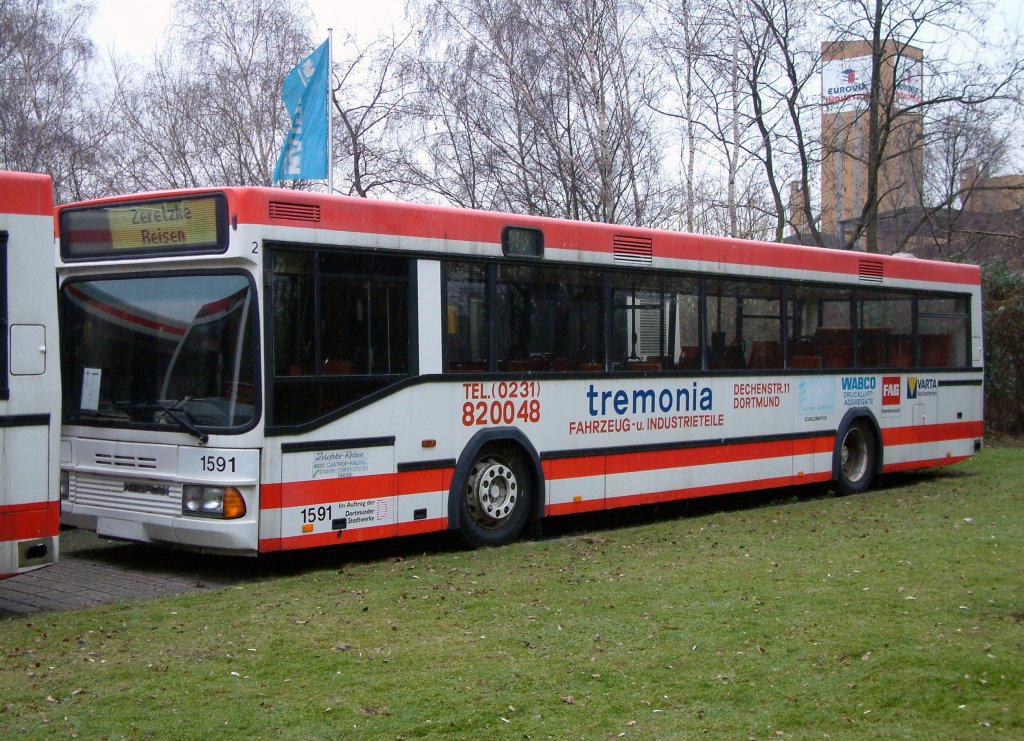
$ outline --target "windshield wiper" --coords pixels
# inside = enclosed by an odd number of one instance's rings
[[[130,416],[126,414],[117,414],[108,411],[87,409],[80,409],[74,412],[69,412],[68,418],[73,420],[80,419],[105,419],[125,421],[130,421]]]
[[[185,408],[175,409],[168,405],[160,402],[155,402],[152,406],[162,411],[179,424],[184,429],[198,439],[201,445],[206,445],[209,439],[209,435],[204,431],[199,428],[193,420],[192,416]]]
[[[203,446],[208,443],[209,435],[198,427],[191,414],[185,408],[175,408],[162,402],[156,401],[151,403],[119,404],[118,408],[125,410],[130,416],[131,411],[161,411],[169,418],[175,421],[179,427],[196,437]]]

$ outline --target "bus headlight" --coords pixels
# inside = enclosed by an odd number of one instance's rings
[[[233,487],[225,487],[194,485],[185,485],[183,489],[182,504],[182,511],[184,515],[211,517],[226,519],[236,519],[242,517],[246,514],[246,508],[244,500],[239,490]]]
[[[70,472],[66,470],[62,470],[60,473],[59,486],[59,495],[61,500],[68,501],[70,498]]]

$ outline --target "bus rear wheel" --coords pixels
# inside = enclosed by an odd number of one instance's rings
[[[874,477],[876,449],[875,437],[869,425],[861,420],[856,420],[849,425],[842,437],[842,442],[838,449],[838,475],[837,480],[840,491],[844,494],[852,494],[866,491],[870,486]]]
[[[531,479],[519,453],[513,449],[503,450],[485,450],[478,454],[469,470],[462,497],[461,532],[463,539],[472,546],[485,546],[505,544],[513,540],[520,534],[528,519],[531,496]]]

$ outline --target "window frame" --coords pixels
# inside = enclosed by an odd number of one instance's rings
[[[919,321],[930,316],[918,310],[919,302],[935,299],[950,299],[963,302],[965,312],[955,312],[948,317],[962,322],[963,333],[970,334],[972,304],[970,294],[945,291],[927,291],[821,282],[814,282],[665,270],[640,270],[617,266],[551,262],[550,266],[598,272],[604,284],[604,349],[603,372],[668,371],[687,373],[768,375],[793,372],[826,374],[884,372],[895,370],[963,370],[973,368],[968,358],[960,357],[958,364],[945,366],[922,366]],[[628,277],[634,276],[643,290],[660,290],[663,316],[666,302],[678,289],[678,281],[692,281],[696,290],[697,326],[699,358],[689,359],[685,367],[680,357],[656,370],[648,363],[629,364],[616,362],[615,321],[621,309],[614,303]],[[709,325],[713,298],[722,294],[715,286],[731,286],[731,295],[742,296],[745,287],[757,287],[751,294],[778,303],[778,313],[743,313],[737,303],[735,321],[775,321],[778,325],[778,354],[766,365],[751,365],[745,352],[742,363],[716,369],[710,342],[715,330]],[[900,366],[883,360],[877,364],[864,365],[864,350],[860,348],[870,329],[860,318],[867,298],[910,302],[909,331],[904,333],[914,346],[914,357]],[[831,309],[848,317],[842,337],[849,346],[846,355],[833,356],[831,363],[825,361],[820,346],[815,351],[818,361],[814,366],[794,363],[795,322],[796,300],[819,293],[815,329],[826,329],[825,301],[837,304]],[[521,264],[510,260],[479,259],[452,256],[442,260],[442,294],[446,309],[449,267],[456,264],[485,264],[485,291],[490,353],[470,372],[509,373],[539,372],[534,370],[500,368],[496,335],[497,275],[502,265]],[[446,374],[460,372],[459,368],[451,368],[446,331],[443,353]],[[672,317],[661,316],[661,333],[672,324]],[[774,335],[767,341],[776,342]]]
[[[420,257],[406,252],[369,250],[342,246],[327,246],[302,243],[266,242],[263,249],[264,321],[266,382],[265,386],[267,434],[284,434],[314,428],[348,413],[395,386],[419,375],[417,304],[417,267]],[[406,305],[404,310],[406,371],[398,373],[375,373],[369,364],[366,373],[325,373],[322,335],[326,328],[323,319],[324,306],[322,257],[331,255],[343,257],[402,261],[405,268],[387,276],[386,284],[404,284]],[[282,252],[302,254],[312,264],[313,338],[312,373],[284,374],[279,372],[276,354],[278,339],[275,311],[274,256]],[[307,399],[315,398],[315,403],[299,418],[282,422],[278,409],[281,395],[278,391],[307,387]],[[344,388],[346,383],[351,391],[347,397],[343,391],[339,402],[331,403],[329,393]],[[362,274],[362,278],[370,280],[374,274]]]

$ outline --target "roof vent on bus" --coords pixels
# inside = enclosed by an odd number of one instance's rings
[[[271,201],[269,204],[269,215],[271,219],[281,219],[297,221],[314,222],[320,222],[320,206],[315,204],[306,204],[292,203],[277,201]]]
[[[861,260],[859,263],[859,278],[862,282],[875,283],[882,283],[884,276],[884,262],[873,260]]]
[[[651,238],[616,235],[613,239],[614,262],[633,265],[653,265],[653,244]]]

